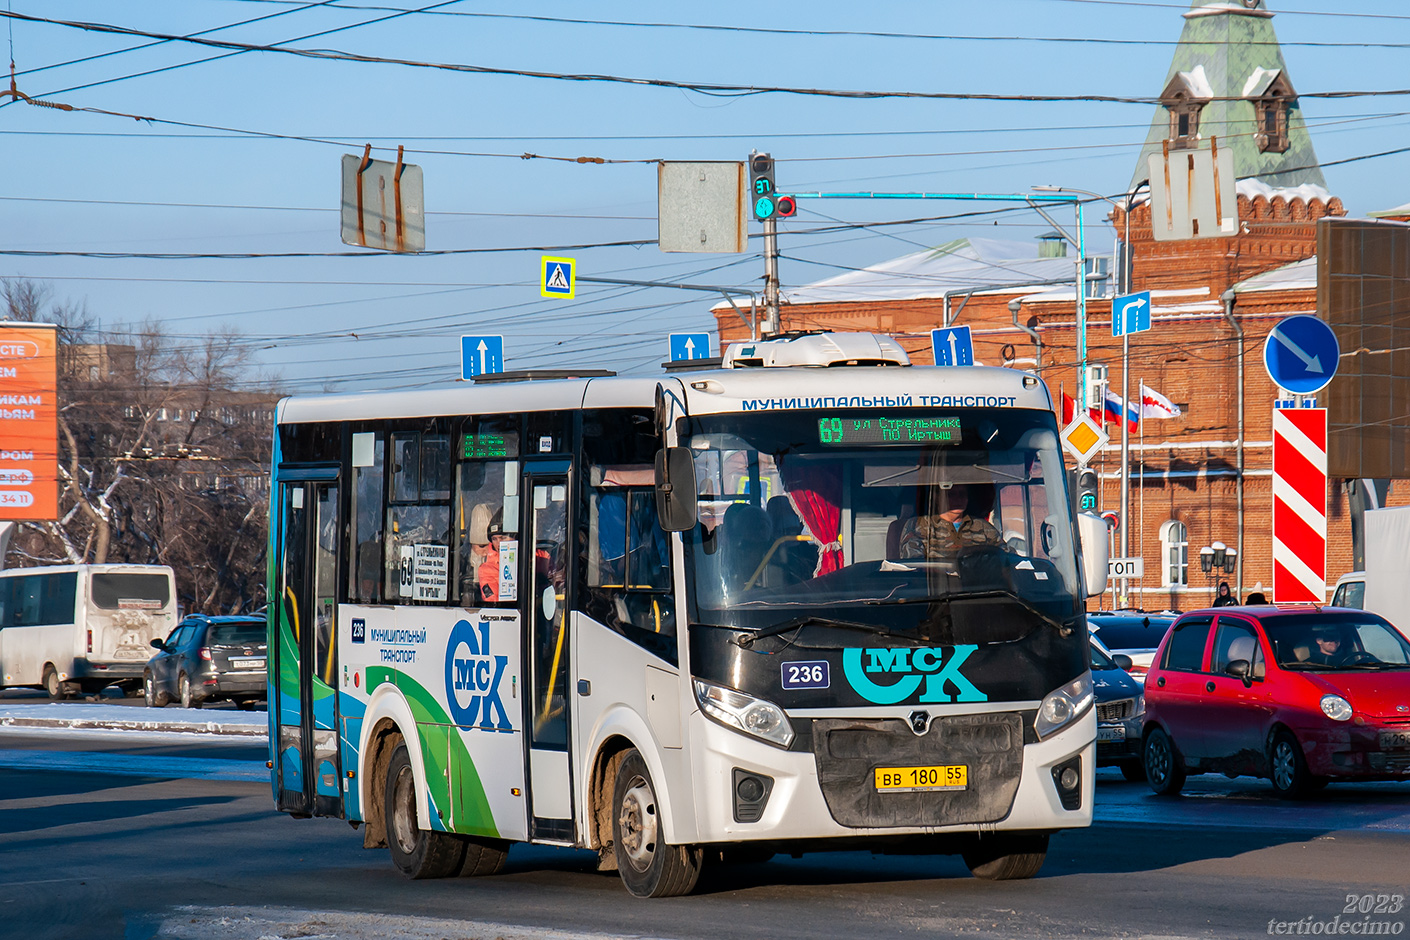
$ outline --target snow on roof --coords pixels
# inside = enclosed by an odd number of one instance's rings
[[[1315,289],[1317,285],[1316,268],[1318,259],[1314,256],[1248,278],[1234,285],[1234,291],[1239,294],[1263,291],[1307,289]]]
[[[1404,216],[1410,215],[1410,203],[1405,204],[1391,209],[1384,210],[1380,210],[1368,213],[1368,217],[1375,218],[1384,218]]]
[[[1212,99],[1215,95],[1211,84],[1205,72],[1204,66],[1202,64],[1189,71],[1184,71],[1177,73],[1189,89],[1192,96],[1201,99]]]
[[[791,304],[869,301],[898,301],[942,297],[948,293],[971,290],[977,293],[988,290],[1021,289],[1075,279],[1075,257],[1039,258],[1034,244],[983,238],[965,238],[796,288],[781,290],[781,301]],[[712,310],[729,306],[720,302]]]
[[[1187,19],[1223,13],[1228,13],[1248,15],[1271,18],[1273,14],[1259,6],[1250,9],[1244,3],[1219,1],[1201,5],[1197,3],[1192,9],[1181,15]]]
[[[1242,97],[1248,98],[1253,97],[1259,97],[1265,94],[1268,89],[1281,73],[1281,69],[1266,69],[1258,66],[1253,72],[1245,84],[1242,91]]]
[[[1313,184],[1304,184],[1294,187],[1278,187],[1272,186],[1256,178],[1237,180],[1237,192],[1251,199],[1261,195],[1271,200],[1279,195],[1287,201],[1300,197],[1306,204],[1316,199],[1326,204],[1332,197],[1329,191],[1323,187]]]

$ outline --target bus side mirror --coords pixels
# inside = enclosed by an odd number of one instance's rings
[[[664,531],[681,532],[693,529],[697,521],[696,486],[694,459],[689,449],[684,447],[666,447],[657,452],[655,463],[655,492],[658,520]]]
[[[1092,513],[1079,513],[1077,517],[1082,571],[1087,597],[1099,596],[1106,590],[1108,579],[1108,529],[1106,520]]]

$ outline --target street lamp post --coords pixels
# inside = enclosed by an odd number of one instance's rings
[[[1221,541],[1214,541],[1209,545],[1202,547],[1199,552],[1201,570],[1212,579],[1215,572],[1226,574],[1232,574],[1237,567],[1238,550],[1227,546]]]
[[[1109,197],[1090,191],[1058,186],[1034,186],[1036,191],[1068,192],[1088,196],[1108,202],[1115,208],[1123,208],[1124,234],[1122,241],[1123,248],[1118,277],[1118,296],[1130,293],[1132,285],[1130,223],[1132,209],[1136,195],[1144,185],[1148,189],[1149,181],[1141,181],[1126,194],[1124,206]],[[1127,414],[1123,413],[1121,423],[1121,481],[1120,500],[1121,524],[1119,529],[1121,558],[1129,557],[1130,521],[1129,517],[1130,491],[1129,459],[1130,435]],[[1129,332],[1122,330],[1122,412],[1130,412],[1129,370]],[[1119,578],[1120,606],[1129,606],[1129,578]],[[1084,366],[1086,356],[1084,347],[1079,356]]]

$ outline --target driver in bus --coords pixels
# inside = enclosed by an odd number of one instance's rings
[[[997,529],[985,519],[970,514],[971,486],[956,482],[948,487],[937,486],[929,488],[931,505],[919,514],[907,520],[902,529],[900,544],[900,556],[904,559],[931,559],[954,558],[962,549],[974,546],[1001,545],[1001,537]]]

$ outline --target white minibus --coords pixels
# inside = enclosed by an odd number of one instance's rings
[[[92,693],[114,683],[133,688],[140,682],[144,665],[152,653],[150,640],[166,636],[178,620],[173,570],[166,566],[111,564],[25,568],[0,571],[0,671],[4,687],[20,686],[43,687],[53,699],[81,692]]]

